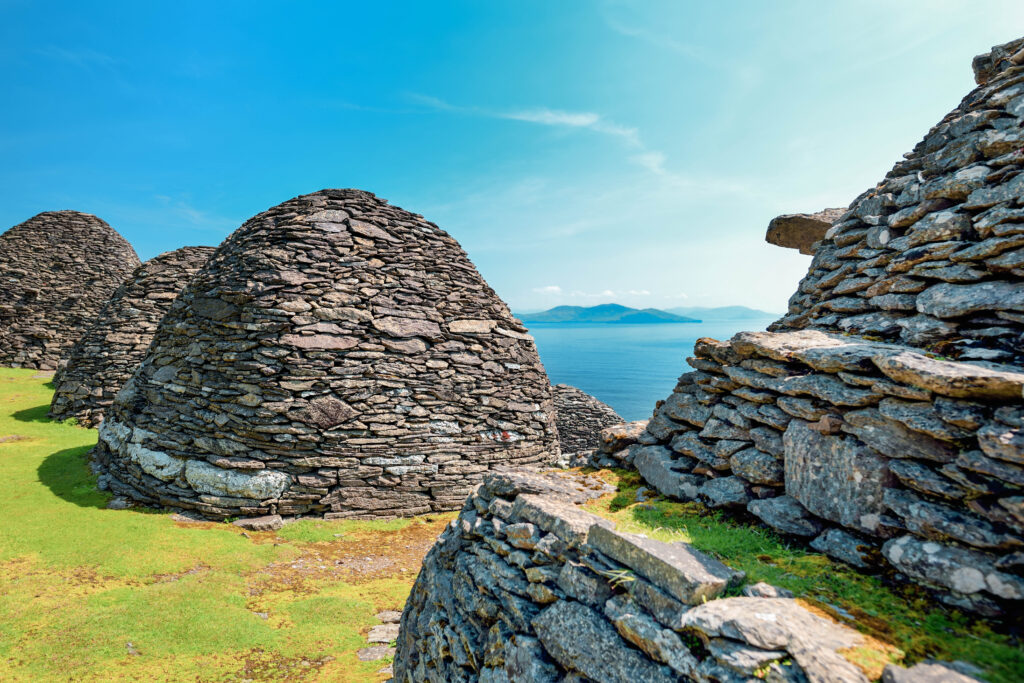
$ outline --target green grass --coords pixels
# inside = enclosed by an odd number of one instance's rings
[[[685,541],[748,574],[748,583],[762,581],[794,591],[796,596],[842,619],[842,611],[854,616],[849,625],[894,647],[887,653],[890,659],[909,665],[927,658],[968,661],[985,670],[987,679],[996,683],[1019,683],[1024,675],[1024,649],[1011,636],[993,631],[984,621],[972,618],[958,611],[944,608],[917,586],[886,585],[880,577],[862,574],[823,555],[790,546],[772,531],[733,519],[696,503],[680,503],[662,498],[636,503],[636,491],[643,483],[635,471],[603,471],[599,474],[616,485],[617,493],[589,504],[590,510],[615,521],[619,530],[642,533],[662,541]],[[881,672],[878,649],[850,656],[870,670]]]
[[[380,609],[401,609],[415,576],[423,552],[451,515],[379,522],[303,520],[274,533],[245,533],[228,523],[178,524],[165,513],[145,509],[107,510],[108,494],[97,491],[85,457],[97,438],[94,431],[46,420],[52,388],[32,371],[0,369],[0,681],[362,681],[383,679],[376,672],[388,662],[358,662],[355,655]],[[635,493],[641,482],[634,473],[604,471],[599,474],[618,484],[618,494],[590,504],[591,510],[615,520],[620,528],[668,541],[685,540],[746,572],[750,579],[788,588],[813,604],[854,614],[854,626],[892,646],[847,655],[878,672],[887,656],[910,663],[929,657],[968,660],[986,669],[991,682],[1019,681],[1024,662],[1021,648],[1009,638],[957,612],[939,608],[921,590],[885,587],[879,578],[859,574],[820,555],[789,547],[771,532],[738,522],[698,506],[659,499],[636,505]],[[609,577],[627,583],[630,575]],[[370,554],[375,562],[360,564]]]
[[[96,432],[45,419],[53,388],[29,370],[0,370],[0,681],[239,681],[243,680],[358,681],[383,679],[376,672],[389,662],[358,662],[354,652],[365,645],[365,634],[380,609],[401,609],[413,581],[422,546],[439,533],[446,518],[385,522],[302,521],[274,533],[248,533],[226,523],[178,524],[166,513],[143,509],[107,510],[108,494],[97,491],[85,457],[96,440]],[[398,562],[366,572],[331,573],[336,560],[369,553],[366,538],[374,537],[373,553],[393,553]],[[409,551],[410,539],[419,539],[420,547]]]

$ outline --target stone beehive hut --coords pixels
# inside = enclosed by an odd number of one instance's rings
[[[131,245],[105,222],[95,216],[74,211],[43,212],[0,235],[0,365],[51,370],[56,368],[60,359],[88,327],[114,291],[140,262]]]
[[[819,242],[809,271],[791,302],[789,314],[773,325],[771,332],[741,333],[728,342],[700,339],[690,364],[698,370],[684,374],[671,397],[659,404],[645,434],[627,456],[649,482],[665,494],[748,511],[778,531],[806,539],[815,548],[859,567],[888,568],[937,591],[946,602],[989,614],[1019,614],[1024,600],[1024,260],[1024,39],[980,57],[979,86],[874,188],[856,199]]]
[[[564,459],[571,455],[596,450],[600,445],[599,433],[602,429],[625,422],[612,408],[595,397],[573,386],[561,384],[552,387],[557,417],[557,424],[561,454]]]
[[[54,379],[55,389],[49,416],[54,419],[76,418],[82,426],[91,427],[99,423],[118,391],[142,360],[160,322],[181,290],[215,250],[211,247],[184,247],[143,262],[115,292],[86,333],[77,341],[63,361]]]
[[[540,465],[558,456],[557,436],[550,387],[531,338],[482,278],[454,239],[424,219],[359,190],[326,190],[290,200],[249,220],[223,243],[174,303],[156,333],[145,360],[119,394],[102,425],[95,456],[106,471],[103,481],[113,490],[143,501],[196,510],[210,517],[265,514],[322,514],[328,518],[406,515],[457,508],[485,472],[495,467]]]

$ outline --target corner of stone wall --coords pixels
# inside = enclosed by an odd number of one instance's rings
[[[809,612],[781,591],[762,584],[745,587],[743,597],[722,597],[726,590],[743,584],[745,576],[685,543],[667,543],[616,530],[610,521],[586,511],[579,504],[608,491],[600,481],[561,475],[517,473],[489,474],[428,554],[407,603],[402,619],[394,667],[395,681],[520,681],[549,682],[585,679],[603,681],[743,680],[757,675],[780,681],[817,680],[867,681],[863,673],[837,653],[842,649],[865,644],[858,632]]]

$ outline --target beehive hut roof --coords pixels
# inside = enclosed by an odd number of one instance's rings
[[[93,321],[100,309],[118,286],[140,262],[132,246],[108,224],[95,216],[75,211],[43,212],[0,234],[0,365],[53,370],[63,355]]]
[[[326,190],[292,199],[251,219],[227,239],[192,280],[159,327],[145,359],[118,396],[101,427],[96,457],[107,470],[103,483],[136,499],[193,509],[214,517],[271,513],[358,517],[405,515],[459,507],[470,489],[489,468],[543,464],[557,456],[557,433],[549,383],[531,338],[449,235],[430,222],[359,190]]]
[[[102,420],[105,409],[112,403],[116,394],[142,360],[159,324],[184,286],[214,252],[214,247],[184,247],[158,256],[140,265],[118,288],[99,314],[95,322],[70,350],[54,379],[56,389],[51,404],[50,417],[54,419],[76,418],[81,426],[93,426]]]
[[[775,330],[814,328],[866,335],[906,343],[958,359],[1024,363],[1024,166],[1024,96],[1022,39],[996,48],[975,60],[976,79],[983,84],[972,91],[873,187],[857,197],[843,215],[835,219],[816,249],[809,271],[790,300],[788,314],[771,328]]]

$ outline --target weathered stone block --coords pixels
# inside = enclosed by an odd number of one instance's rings
[[[885,510],[882,500],[883,490],[892,485],[894,480],[887,467],[887,460],[876,452],[847,437],[825,435],[812,430],[807,422],[792,420],[784,435],[785,453],[785,491],[815,515],[843,525],[871,532],[875,530],[879,517]]]

